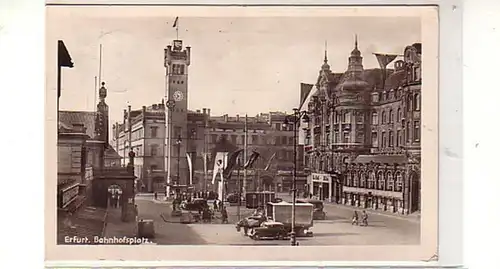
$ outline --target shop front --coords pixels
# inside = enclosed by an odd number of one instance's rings
[[[355,187],[350,187],[344,186],[343,190],[344,194],[343,203],[347,205],[352,206],[376,210],[385,211],[396,213],[402,213],[403,209],[403,196],[402,192],[380,190]]]
[[[317,173],[311,173],[307,178],[308,189],[312,195],[315,199],[332,201],[332,179],[331,175],[327,174]]]

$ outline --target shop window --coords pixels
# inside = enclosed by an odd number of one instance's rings
[[[388,173],[387,176],[387,190],[389,191],[393,191],[394,189],[394,180],[393,175],[392,173]]]
[[[377,189],[381,190],[385,190],[385,179],[382,172],[379,172],[377,175],[377,180],[378,186],[377,184]]]
[[[398,172],[396,175],[396,182],[395,191],[400,192],[402,191],[403,178],[401,173]]]
[[[363,172],[360,177],[360,183],[359,187],[364,188],[366,187],[366,176]]]
[[[376,187],[376,182],[375,173],[373,172],[371,172],[368,179],[368,188],[371,189],[375,189]]]

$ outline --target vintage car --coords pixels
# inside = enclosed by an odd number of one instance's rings
[[[191,202],[184,204],[184,207],[183,205],[182,210],[189,211],[194,211],[198,212],[203,210],[204,209],[209,207],[208,204],[207,200],[202,198],[196,198],[191,201]]]
[[[245,225],[248,230],[255,228],[260,227],[263,222],[267,220],[267,219],[265,216],[261,215],[252,215],[243,219],[236,224],[236,228],[237,232],[241,232],[241,228],[245,228]]]
[[[261,224],[261,226],[253,229],[249,232],[249,237],[253,239],[253,240],[268,239],[277,239],[281,240],[288,239],[288,234],[283,223],[272,221],[266,221]]]
[[[309,203],[313,205],[314,206],[313,213],[313,220],[325,220],[326,218],[326,213],[324,210],[324,205],[323,201],[319,200],[309,199],[307,200],[297,200],[297,203]]]
[[[231,193],[226,197],[226,201],[229,202],[230,206],[243,205],[243,200],[242,196],[237,193]]]

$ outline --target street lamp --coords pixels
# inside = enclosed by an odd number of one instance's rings
[[[301,111],[294,107],[292,115],[287,115],[284,120],[283,125],[285,127],[292,125],[293,127],[293,154],[294,158],[293,165],[292,191],[293,194],[292,199],[292,210],[291,237],[291,246],[296,246],[297,245],[295,229],[295,216],[296,194],[297,191],[296,186],[297,164],[297,134],[298,126],[300,123],[301,118],[305,124],[309,122],[309,118],[306,111]]]
[[[179,135],[176,141],[177,149],[177,181],[177,185],[180,184],[180,152],[182,140],[180,135]]]
[[[165,181],[166,183],[166,191],[167,197],[170,197],[171,172],[171,144],[172,138],[171,140],[172,128],[172,117],[173,111],[175,107],[175,101],[169,99],[166,103],[166,107],[167,107],[169,112],[168,115],[169,116],[167,120],[168,137],[167,144],[163,146],[167,147],[166,148],[163,153],[168,152],[168,160],[167,165],[163,168],[168,169],[166,174],[165,172],[166,179]]]

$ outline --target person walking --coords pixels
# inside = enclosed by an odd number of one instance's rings
[[[213,203],[214,212],[215,211],[219,210],[218,209],[218,201],[216,198]]]
[[[358,213],[355,209],[352,219],[352,225],[358,225],[359,219]]]
[[[362,213],[362,226],[368,226],[368,216],[365,210],[363,210]]]
[[[221,210],[222,224],[227,224],[228,222],[228,213],[226,209],[226,207],[222,206]]]

